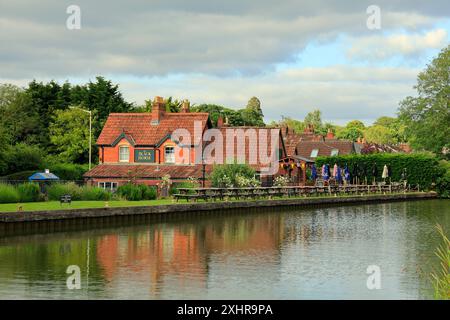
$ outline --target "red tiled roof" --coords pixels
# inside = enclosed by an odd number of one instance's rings
[[[201,178],[203,173],[202,170],[202,165],[143,165],[121,164],[100,164],[84,174],[84,178],[160,178],[168,174],[169,174],[172,179],[184,179],[191,177]],[[209,174],[212,170],[212,166],[208,165],[205,168],[206,174]]]
[[[157,145],[165,137],[169,135],[175,130],[180,128],[187,129],[191,134],[191,142],[198,145],[199,141],[194,141],[194,121],[201,121],[202,131],[208,123],[209,113],[164,113],[158,125],[151,125],[152,117],[151,113],[111,113],[108,118],[97,141],[97,145],[112,145],[118,137],[122,134],[133,141],[135,145]]]
[[[302,157],[311,158],[311,151],[314,149],[318,149],[318,156],[331,156],[331,151],[334,149],[338,149],[339,151],[338,155],[343,155],[350,154],[354,152],[354,146],[352,141],[332,139],[328,140],[327,139],[320,141],[300,141],[297,145],[297,154]]]

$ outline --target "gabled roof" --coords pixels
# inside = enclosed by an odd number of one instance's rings
[[[203,131],[206,126],[210,126],[209,113],[165,113],[162,117],[157,125],[152,124],[152,113],[111,113],[108,118],[97,141],[97,145],[104,146],[112,146],[123,138],[126,138],[132,145],[141,146],[156,146],[169,138],[173,131],[177,129],[187,129],[191,134],[191,144],[197,144],[201,141],[194,141],[194,123],[199,120]]]
[[[343,155],[350,154],[355,152],[354,143],[351,141],[346,140],[330,139],[327,139],[319,141],[300,141],[297,145],[297,155],[306,158],[311,158],[311,151],[318,148],[318,152],[317,156],[331,156],[331,151],[334,149],[338,149],[339,151],[338,155]]]

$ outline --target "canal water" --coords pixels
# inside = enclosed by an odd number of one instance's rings
[[[440,241],[434,226],[439,222],[448,233],[450,229],[450,200],[426,200],[419,201],[288,210],[283,209],[240,211],[152,218],[143,217],[16,225],[0,226],[0,299],[55,299],[327,299],[433,299],[433,292],[430,283],[430,271],[438,265],[434,252]],[[80,270],[79,283],[75,274],[66,274],[69,265]],[[81,289],[68,289],[67,280],[70,275],[70,284],[80,283]]]

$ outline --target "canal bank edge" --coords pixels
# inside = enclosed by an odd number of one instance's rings
[[[342,197],[306,198],[267,200],[240,201],[226,202],[199,202],[190,203],[147,206],[120,207],[108,208],[71,209],[44,211],[36,211],[8,212],[0,213],[0,223],[26,222],[92,218],[122,216],[159,214],[186,213],[233,209],[240,209],[260,207],[299,207],[327,205],[353,204],[396,201],[430,199],[437,198],[436,192],[424,192],[422,193],[388,194],[384,195],[370,195]]]

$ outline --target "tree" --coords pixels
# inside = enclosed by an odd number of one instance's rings
[[[24,90],[16,86],[9,84],[0,85],[0,125],[2,133],[2,144],[16,144],[22,142],[37,143],[39,132],[38,128],[39,118],[36,112],[30,107],[30,100]]]
[[[60,159],[65,162],[85,163],[88,161],[89,139],[89,116],[81,110],[77,109],[69,109],[67,110],[60,110],[56,111],[54,119],[50,126],[50,142],[54,145]]]
[[[271,126],[284,127],[290,127],[288,128],[294,129],[295,132],[299,133],[303,132],[306,126],[304,122],[289,117],[283,116],[282,117],[281,121],[275,122],[270,123]]]
[[[397,118],[383,116],[379,118],[374,122],[374,125],[381,126],[385,127],[391,131],[391,137],[392,135],[391,143],[400,143],[407,142],[407,138],[405,134],[405,125]]]
[[[353,141],[355,141],[359,138],[362,138],[364,135],[365,126],[364,125],[361,121],[357,120],[352,120],[346,124],[345,128],[341,129],[337,131],[337,138],[341,139],[345,139]]]
[[[69,104],[70,98],[70,92],[71,88],[70,84],[66,83],[62,86],[52,80],[48,83],[37,82],[33,80],[25,91],[29,99],[29,105],[30,111],[37,115],[37,142],[42,149],[47,149],[50,144],[49,137],[49,133],[48,129],[52,118],[56,110],[61,110],[66,109]]]
[[[388,128],[384,126],[380,125],[374,125],[370,127],[364,132],[364,136],[368,143],[369,142],[380,144],[393,144],[396,142],[392,131]]]
[[[321,111],[319,110],[315,110],[311,112],[310,112],[305,116],[304,121],[305,125],[312,124],[316,130],[320,130],[322,127]]]
[[[246,110],[251,110],[252,112],[258,120],[259,121],[263,122],[263,120],[264,116],[261,108],[261,104],[260,100],[256,97],[252,97],[248,102],[246,108]]]
[[[128,112],[133,111],[134,105],[125,101],[119,90],[119,86],[112,83],[112,82],[101,77],[96,77],[96,82],[89,82],[88,84],[80,86],[81,85],[76,86],[72,89],[71,100],[71,105],[79,105],[83,108],[95,111],[96,115],[95,121],[93,123],[94,137],[98,137],[109,114],[115,112]]]
[[[449,107],[450,97],[450,45],[441,51],[437,57],[418,75],[417,85],[413,87],[417,90],[417,96],[413,97],[409,96],[400,102],[399,117],[406,126],[406,134],[413,148],[425,150],[433,152],[439,156],[449,158],[450,154],[443,152],[446,148],[450,148],[450,111]]]

